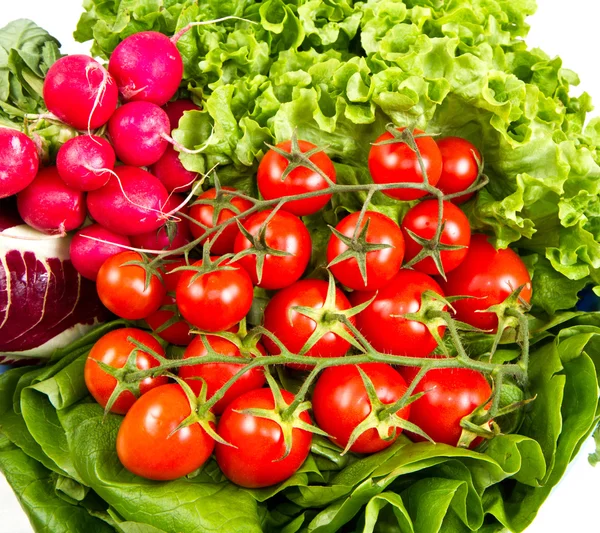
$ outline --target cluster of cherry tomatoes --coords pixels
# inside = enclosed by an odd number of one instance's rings
[[[502,302],[520,286],[523,300],[531,300],[531,281],[521,258],[511,250],[495,250],[484,235],[472,235],[465,213],[456,205],[469,199],[470,193],[443,202],[443,218],[438,220],[439,200],[425,198],[410,209],[400,223],[373,209],[349,214],[334,228],[326,248],[331,280],[303,278],[312,254],[311,235],[301,217],[317,213],[330,201],[331,184],[336,182],[335,167],[327,155],[309,142],[292,140],[268,150],[258,167],[257,184],[262,198],[267,200],[306,195],[273,209],[253,210],[252,200],[226,187],[205,191],[188,210],[191,232],[197,239],[219,226],[202,260],[171,259],[153,270],[142,255],[131,250],[108,257],[98,272],[98,292],[105,305],[118,316],[133,320],[144,319],[157,336],[169,343],[186,346],[184,360],[217,353],[231,357],[232,363],[193,364],[179,368],[177,384],[164,375],[154,375],[121,391],[110,410],[124,415],[116,447],[122,463],[132,472],[153,479],[174,479],[198,469],[213,452],[223,473],[234,482],[245,487],[263,487],[285,480],[301,466],[310,450],[313,428],[307,409],[294,409],[292,392],[265,386],[265,371],[257,365],[240,376],[210,411],[221,418],[199,420],[203,397],[210,398],[243,367],[234,358],[289,353],[315,357],[343,357],[353,349],[357,332],[379,353],[418,357],[431,356],[438,343],[425,323],[404,316],[419,311],[425,290],[444,296],[471,296],[453,303],[456,319],[492,333],[498,325],[496,314],[483,311]],[[469,369],[435,369],[427,372],[413,392],[424,395],[386,420],[370,425],[356,438],[355,429],[402,398],[418,369],[375,363],[329,367],[318,376],[311,397],[313,419],[335,444],[357,453],[373,453],[391,445],[403,429],[393,421],[408,420],[435,441],[456,446],[461,435],[460,420],[491,398],[491,389],[484,375]],[[450,195],[467,190],[479,177],[480,157],[474,145],[460,138],[436,140],[415,129],[411,137],[419,150],[410,147],[400,131],[384,133],[371,148],[369,166],[374,183],[424,183],[423,168],[429,184]],[[155,337],[142,329],[126,328],[107,333],[92,349],[84,372],[89,390],[99,403],[106,406],[118,383],[119,369],[125,372],[135,353],[134,370],[158,367],[165,351]],[[239,326],[251,309],[255,286],[271,291],[261,325],[268,334],[256,335]],[[416,257],[435,235],[442,223],[438,262],[427,256],[406,269],[402,265]],[[391,187],[382,192],[399,200],[417,200],[428,193],[421,189]],[[288,365],[288,372],[305,372],[309,365]]]

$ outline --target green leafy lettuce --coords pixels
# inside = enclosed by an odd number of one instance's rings
[[[600,314],[574,314],[561,330],[536,343],[531,355],[530,393],[538,397],[525,412],[517,434],[497,436],[478,452],[427,443],[413,444],[403,435],[394,446],[372,456],[340,456],[340,449],[320,437],[315,438],[309,459],[293,477],[278,486],[257,490],[245,490],[226,481],[213,459],[191,477],[159,483],[138,477],[126,471],[118,460],[115,443],[121,416],[110,414],[104,419],[103,410],[87,395],[82,368],[93,340],[106,331],[123,323],[109,324],[60,357],[51,366],[13,369],[0,377],[0,468],[16,491],[36,530],[57,533],[74,531],[172,533],[336,532],[399,531],[403,533],[524,530],[598,421],[598,375],[591,354],[598,358],[600,343]]]

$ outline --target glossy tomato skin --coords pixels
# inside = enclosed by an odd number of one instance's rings
[[[417,156],[406,143],[400,142],[389,144],[376,144],[393,139],[393,135],[389,132],[385,132],[375,142],[371,148],[368,160],[369,169],[374,182],[380,184],[401,182],[406,183],[423,183],[423,177]],[[428,136],[414,138],[423,160],[428,179],[430,185],[435,186],[439,181],[442,169],[442,159],[439,148],[433,138]],[[388,196],[396,199],[405,201],[414,200],[425,196],[428,192],[415,189],[390,189],[381,191]],[[423,131],[415,129],[413,135],[423,135]],[[398,130],[403,131],[404,127]]]
[[[295,169],[282,181],[282,176],[289,163],[284,157],[273,150],[269,150],[258,165],[257,182],[261,195],[268,200],[325,189],[329,186],[325,178],[318,173],[306,167],[301,166]],[[314,197],[285,203],[282,209],[299,216],[304,216],[316,213],[324,207],[331,198],[331,194],[324,194]],[[321,150],[309,158],[332,182],[336,183],[336,174],[334,166],[330,158]],[[299,139],[298,143],[300,150],[304,153],[314,149],[316,145]],[[285,141],[278,144],[277,147],[287,152],[291,152],[291,141]]]
[[[430,277],[423,273],[411,270],[401,269],[395,277],[385,286],[377,292],[373,291],[356,292],[351,295],[352,304],[356,306],[375,297],[372,303],[364,310],[356,316],[356,324],[358,328],[375,349],[383,353],[419,357],[424,357],[428,355],[437,347],[437,343],[424,324],[413,320],[409,320],[398,315],[417,312],[420,308],[422,294],[428,290],[435,292],[443,296],[443,292],[439,285]],[[442,337],[446,328],[441,326],[438,331]]]
[[[124,251],[110,257],[102,264],[97,277],[97,292],[103,304],[111,311],[118,316],[130,320],[143,319],[158,310],[166,293],[165,287],[157,275],[152,273],[148,287],[146,287],[146,271],[141,266],[124,264],[133,261],[142,261],[142,257],[138,252],[130,251]]]
[[[292,446],[289,455],[283,459],[285,448],[283,435],[280,426],[273,421],[238,412],[247,409],[273,409],[274,405],[273,395],[269,387],[248,392],[234,400],[225,410],[218,423],[217,432],[223,439],[236,447],[216,443],[215,454],[218,465],[227,478],[238,485],[248,488],[260,488],[280,483],[293,475],[305,461],[310,450],[312,434],[302,429],[294,428],[292,434]],[[293,400],[293,395],[282,389],[283,400],[289,405]],[[311,423],[309,415],[304,411],[299,417],[306,423]]]
[[[469,221],[463,211],[450,202],[443,201],[443,219],[444,226],[441,237],[441,244],[464,246],[462,249],[441,251],[440,255],[445,274],[457,267],[463,261],[467,254],[471,236]],[[438,200],[425,200],[411,208],[406,214],[401,224],[406,246],[406,262],[411,261],[423,248],[409,235],[408,230],[425,239],[432,239],[437,231],[438,221]],[[411,266],[416,270],[432,275],[441,274],[430,256]]]
[[[347,259],[330,267],[331,272],[340,283],[349,288],[356,290],[376,290],[382,287],[396,275],[402,265],[405,249],[405,240],[399,227],[392,219],[380,213],[373,211],[367,211],[361,224],[360,229],[369,221],[369,225],[366,236],[367,243],[376,244],[385,244],[391,247],[383,249],[371,251],[366,254],[366,267],[367,281],[366,284],[360,272],[357,260],[353,258]],[[336,227],[337,231],[348,237],[353,237],[361,212],[355,212],[342,219]],[[329,264],[337,257],[348,250],[348,246],[341,241],[336,235],[332,233],[327,248],[327,260]]]
[[[463,191],[469,188],[475,181],[479,175],[478,160],[482,161],[481,155],[477,148],[467,140],[457,137],[448,137],[438,141],[438,145],[442,158],[442,172],[437,187],[447,195]],[[472,197],[474,192],[452,199],[453,203],[460,204],[465,202]]]
[[[489,400],[492,390],[485,377],[480,373],[470,369],[459,368],[433,369],[427,372],[416,387],[414,394],[425,392],[425,395],[411,404],[410,421],[418,426],[437,443],[443,443],[453,446],[458,444],[462,431],[460,424],[461,419],[473,412],[475,408]],[[404,368],[399,370],[409,383],[413,380],[418,370],[414,368]],[[410,434],[411,439],[417,441],[425,441],[420,435]],[[474,447],[481,441],[476,439],[470,447]]]
[[[532,293],[531,279],[526,267],[518,255],[510,249],[496,250],[488,241],[486,235],[477,234],[472,236],[468,252],[463,262],[447,276],[447,281],[439,280],[447,296],[470,296],[475,297],[456,301],[452,304],[456,311],[456,318],[480,329],[496,331],[498,326],[497,316],[492,313],[479,312],[502,302],[517,288],[524,285],[520,295],[526,302],[530,302]]]
[[[175,292],[178,282],[184,271],[172,271],[187,264],[184,259],[179,259],[169,263],[162,268],[163,280],[167,293],[163,299],[161,306],[158,310],[147,317],[146,321],[148,325],[154,332],[158,336],[169,343],[182,346],[186,346],[192,341],[194,337],[190,332],[190,325],[182,318],[168,327],[160,331],[161,326],[173,318],[176,313],[172,310],[162,308],[165,306],[176,306]]]
[[[318,378],[312,397],[313,412],[318,426],[330,435],[332,442],[345,449],[353,431],[371,412],[372,408],[361,375],[355,365],[328,367]],[[360,365],[375,387],[379,400],[385,404],[391,404],[399,400],[408,388],[402,376],[389,365],[378,363],[369,363]],[[372,428],[361,434],[349,449],[356,453],[374,453],[390,446],[401,432],[402,428],[396,428],[396,436],[387,440],[380,439],[376,429]],[[398,416],[408,421],[410,405],[397,412]],[[393,429],[390,428],[389,436],[393,436]]]
[[[133,338],[160,355],[165,356],[164,349],[152,335],[142,330],[135,328],[122,328],[107,333],[97,341],[90,352],[84,368],[84,378],[89,392],[101,406],[105,407],[117,384],[117,380],[105,372],[97,363],[99,361],[115,368],[122,368],[126,364],[131,352],[137,347],[128,338]],[[123,391],[118,397],[111,408],[111,412],[125,415],[137,399],[131,391]],[[136,355],[136,365],[141,371],[158,366],[159,362],[149,353],[139,350]],[[169,379],[165,376],[145,378],[140,384],[140,391],[142,395],[154,388],[167,383]]]
[[[212,363],[184,366],[179,369],[179,376],[188,383],[196,395],[200,393],[203,381],[197,378],[202,378],[207,385],[207,399],[211,398],[226,382],[240,371],[244,365],[232,363]],[[228,389],[223,398],[216,403],[212,409],[215,414],[220,415],[228,405],[236,398],[249,391],[260,388],[265,384],[264,372],[261,367],[255,367],[245,373]],[[209,335],[206,340],[214,351],[219,354],[229,356],[233,359],[241,356],[239,348],[232,342],[223,338]],[[188,347],[184,354],[184,359],[209,355],[201,337],[197,336]],[[261,345],[257,343],[257,348],[263,353],[265,353]]]
[[[298,354],[301,350],[316,328],[316,322],[310,318],[294,310],[296,306],[310,307],[316,309],[322,308],[326,300],[328,283],[322,280],[309,279],[299,281],[275,294],[266,307],[264,315],[264,327],[275,335],[291,353]],[[350,347],[350,343],[329,330],[312,348],[307,351],[305,355],[317,357],[339,357],[344,356]],[[352,307],[343,292],[336,288],[336,309],[343,311]],[[262,341],[269,354],[275,355],[279,353],[278,346],[265,335]],[[350,321],[354,324],[354,317],[350,317]]]
[[[300,218],[290,213],[280,210],[273,215],[266,227],[265,240],[268,247],[285,252],[291,255],[279,256],[267,254],[264,261],[261,281],[258,283],[257,266],[257,255],[251,254],[241,257],[237,262],[247,271],[255,285],[270,290],[280,289],[290,285],[299,279],[306,269],[311,257],[312,245],[310,233]],[[254,236],[258,235],[261,227],[271,214],[271,209],[251,215],[244,223],[245,229]],[[239,231],[234,244],[234,250],[236,254],[252,247],[252,243]]]
[[[173,480],[189,474],[202,466],[210,456],[214,448],[214,441],[198,423],[183,428],[170,435],[191,412],[189,401],[179,384],[168,384],[154,389],[139,399],[131,408],[121,424],[117,437],[117,454],[124,467],[135,475],[154,480]]]
[[[176,302],[182,316],[195,327],[207,332],[215,332],[227,330],[241,321],[250,310],[253,298],[253,287],[251,279],[244,269],[238,267],[231,270],[219,270],[202,274],[194,280],[197,272],[190,270],[184,272],[178,282],[176,290]],[[201,266],[203,261],[197,261],[192,266]]]
[[[213,244],[211,248],[211,253],[217,255],[222,255],[233,252],[235,238],[239,232],[237,224],[233,222],[226,227]],[[221,209],[217,218],[217,225],[223,223],[241,213],[248,211],[253,205],[250,201],[236,196],[230,196],[229,203],[235,209]],[[195,203],[190,209],[189,216],[204,226],[208,228],[214,227],[213,221],[214,207],[209,204]],[[197,201],[213,201],[216,197],[216,188],[211,188],[199,196]],[[201,226],[190,221],[190,229],[195,240],[200,237],[206,232]],[[236,191],[231,187],[221,187],[225,191]],[[201,243],[202,245],[208,239],[204,239]]]

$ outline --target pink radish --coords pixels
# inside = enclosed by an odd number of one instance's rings
[[[96,129],[106,123],[116,108],[118,100],[118,91],[115,81],[105,68],[92,58],[84,55],[69,55],[57,60],[48,71],[43,88],[43,96],[47,109],[65,123],[79,130],[91,130]]]
[[[160,33],[152,31],[146,31],[133,34],[122,41],[115,49],[111,55],[108,68],[114,78],[123,97],[127,101],[147,101],[159,105],[163,105],[171,99],[177,90],[182,80],[183,74],[183,64],[181,56],[174,43],[166,36]]]
[[[94,224],[79,230],[75,235],[71,241],[70,248],[70,259],[77,271],[85,278],[95,281],[99,270],[106,259],[125,250],[122,246],[131,246],[129,238],[112,232],[98,224]]]
[[[39,164],[39,156],[34,142],[28,137],[19,131],[4,127],[0,127],[0,198],[4,198],[17,193],[27,187],[34,179],[37,173]]]
[[[171,130],[176,129],[185,111],[196,110],[200,110],[200,107],[195,104],[190,100],[186,99],[181,99],[170,102],[163,106],[163,108],[169,117]]]
[[[28,225],[40,231],[51,234],[55,233],[61,234],[79,227],[84,222],[86,215],[85,193],[70,188],[62,181],[55,166],[43,168],[28,187],[17,194],[17,205],[20,216]]]
[[[108,122],[108,132],[117,156],[125,165],[140,166],[148,166],[158,161],[167,149],[170,130],[169,120],[165,111],[154,103],[138,101],[129,103],[119,107]]]
[[[87,191],[98,189],[107,183],[111,175],[109,171],[114,169],[116,158],[114,150],[108,141],[100,137],[87,135],[73,138],[62,145],[57,154],[57,168],[61,178],[70,187],[78,190]]]
[[[190,242],[191,236],[188,220],[183,217],[178,217],[176,213],[172,215],[177,218],[168,222],[157,230],[152,231],[139,235],[132,236],[131,241],[134,247],[152,250],[174,250]],[[182,204],[184,200],[181,196],[175,195],[171,195],[168,200],[163,209],[168,214]],[[166,224],[173,224],[173,236],[170,240]],[[184,208],[179,211],[187,215],[187,209]]]
[[[116,233],[124,235],[137,235],[158,229],[164,222],[162,215],[163,209],[168,197],[168,193],[160,181],[150,173],[136,167],[120,166],[115,169],[114,174],[105,186],[89,193],[87,203],[90,214],[99,224]]]
[[[150,171],[162,182],[169,192],[175,191],[182,192],[190,190],[198,174],[187,170],[180,161],[179,154],[170,144],[163,155],[155,164],[151,166]]]

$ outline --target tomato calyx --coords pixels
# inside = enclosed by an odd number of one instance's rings
[[[289,309],[309,318],[315,322],[316,326],[313,332],[307,340],[298,355],[304,355],[322,338],[327,334],[331,332],[343,339],[362,352],[365,351],[363,347],[349,330],[349,318],[356,315],[364,310],[372,303],[376,296],[361,304],[346,310],[341,310],[336,307],[336,288],[335,279],[332,274],[328,271],[329,276],[328,287],[326,297],[322,307],[318,308],[303,306],[295,306]]]
[[[199,265],[194,264],[181,266],[176,268],[171,271],[173,273],[178,272],[191,271],[196,272],[189,281],[189,285],[193,284],[196,281],[202,276],[206,274],[221,271],[227,271],[236,270],[236,267],[230,264],[231,254],[228,254],[212,258],[210,254],[210,241],[206,242],[203,248],[203,252],[202,263]]]
[[[143,352],[148,354],[159,362],[159,367],[153,368],[152,378],[165,373],[160,371],[161,365],[167,362],[167,359],[143,343],[132,337],[128,337],[126,340],[135,346],[128,355],[126,362],[122,367],[114,367],[98,360],[93,360],[104,372],[114,378],[117,382],[115,387],[108,399],[104,411],[105,418],[110,411],[114,404],[122,393],[127,391],[133,394],[136,398],[140,398],[141,392],[140,388],[141,380],[138,378],[140,370],[137,364],[137,360],[138,352]]]
[[[274,401],[274,409],[251,408],[240,410],[234,410],[234,412],[241,414],[270,420],[277,424],[281,430],[284,441],[284,454],[274,461],[282,461],[289,455],[292,449],[293,441],[293,433],[294,429],[300,429],[311,433],[329,437],[328,434],[316,426],[308,423],[301,419],[301,414],[311,408],[311,403],[303,399],[307,387],[303,387],[302,391],[297,395],[292,403],[287,404],[276,381],[267,369],[265,369],[265,376],[273,395]],[[312,381],[309,376],[308,383]],[[314,371],[311,375],[317,375]]]
[[[363,210],[358,218],[354,232],[352,237],[348,237],[331,225],[327,225],[331,231],[348,249],[333,259],[327,266],[327,269],[337,264],[352,258],[356,260],[363,282],[367,286],[367,254],[376,251],[391,248],[391,244],[379,243],[373,243],[367,242],[367,235],[371,219],[367,219],[363,227],[361,228],[362,221],[366,212]]]
[[[201,380],[201,389],[199,395],[196,396],[190,386],[183,380],[177,376],[169,373],[168,376],[179,384],[183,390],[189,403],[191,413],[174,429],[170,433],[167,438],[169,438],[182,429],[193,425],[197,423],[208,435],[216,441],[227,446],[234,446],[218,435],[214,428],[216,421],[216,417],[207,405],[207,384],[203,378],[189,378]]]
[[[524,407],[535,400],[537,396],[511,403],[501,408],[499,407],[500,393],[500,389],[502,381],[502,373],[494,375],[492,396],[468,415],[463,418],[460,423],[462,431],[457,447],[469,448],[475,439],[482,438],[488,440],[502,433],[500,427],[494,420],[500,417],[507,415]]]
[[[141,259],[128,261],[121,264],[120,267],[131,266],[138,266],[144,270],[145,274],[144,290],[148,290],[153,277],[156,277],[162,283],[164,282],[163,273],[160,268],[156,264],[156,262],[151,260],[145,253],[137,252]]]
[[[399,416],[398,412],[423,396],[427,392],[423,392],[413,395],[414,385],[408,388],[401,398],[396,402],[392,404],[385,404],[379,399],[377,392],[373,383],[364,370],[357,366],[358,373],[359,372],[364,385],[371,408],[370,412],[364,420],[354,428],[344,449],[340,455],[344,455],[348,452],[356,441],[362,434],[371,429],[375,429],[380,439],[384,441],[394,440],[397,436],[397,429],[407,430],[411,432],[419,435],[432,442],[434,441],[422,430],[418,426]]]
[[[320,175],[326,181],[329,186],[335,185],[331,178],[324,173],[310,158],[314,155],[325,150],[328,146],[322,147],[316,147],[303,153],[300,148],[297,135],[297,131],[295,128],[290,139],[291,146],[289,152],[278,147],[265,143],[273,151],[287,160],[288,164],[282,173],[280,180],[284,182],[289,175],[291,173],[298,168],[303,167],[308,169]]]
[[[430,256],[443,279],[446,280],[446,276],[442,261],[441,252],[454,251],[466,248],[467,246],[446,244],[441,242],[441,237],[445,227],[445,220],[440,225],[438,216],[438,227],[434,236],[430,239],[421,237],[408,228],[404,228],[410,238],[419,244],[421,248],[417,255],[404,265],[404,268],[409,268]]]
[[[271,247],[266,243],[266,233],[268,225],[279,210],[276,207],[268,216],[261,225],[256,235],[254,235],[247,230],[239,220],[237,222],[239,230],[251,244],[251,247],[241,251],[232,257],[232,262],[235,262],[244,257],[250,255],[256,256],[256,273],[259,286],[261,284],[266,256],[285,257],[292,255],[291,253]]]

